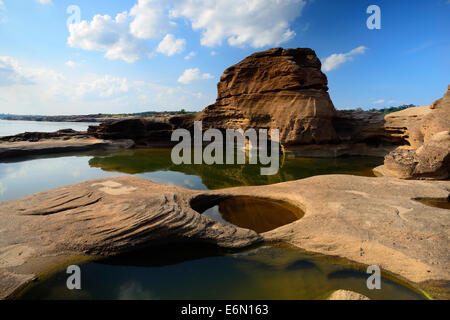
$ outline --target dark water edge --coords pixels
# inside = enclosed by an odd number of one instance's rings
[[[93,179],[114,177],[125,175],[132,175],[151,180],[158,183],[178,186],[197,190],[216,189],[239,186],[264,185],[300,179],[323,174],[348,174],[364,176],[374,176],[371,169],[383,163],[383,158],[371,157],[313,158],[301,158],[287,157],[280,160],[280,169],[277,174],[270,176],[260,176],[260,166],[247,164],[243,165],[174,165],[171,160],[171,149],[137,149],[135,150],[105,151],[95,151],[45,156],[24,157],[0,161],[0,201],[13,200],[39,192]]]
[[[450,210],[450,200],[448,197],[447,199],[443,198],[424,198],[420,199],[416,199],[416,201],[418,201],[428,206],[432,206],[433,207],[442,209],[446,209]]]
[[[194,300],[198,299],[215,300],[229,299],[286,300],[301,300],[324,299],[335,290],[341,289],[350,290],[363,294],[371,299],[396,300],[417,300],[426,298],[407,285],[390,276],[382,278],[381,290],[367,290],[366,281],[369,275],[352,263],[343,261],[335,262],[329,258],[314,256],[287,245],[277,245],[265,246],[239,251],[222,250],[212,246],[183,245],[181,246],[150,249],[103,260],[81,264],[82,290],[69,291],[66,287],[67,276],[65,269],[55,273],[44,279],[40,280],[21,294],[18,299],[31,300],[61,299],[66,300],[119,300],[137,299],[148,300]]]

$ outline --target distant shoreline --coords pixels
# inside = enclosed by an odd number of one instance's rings
[[[0,120],[21,121],[55,122],[96,122],[101,123],[122,120],[146,117],[151,118],[167,118],[171,116],[189,113],[191,113],[190,112],[182,112],[147,112],[131,114],[102,114],[80,115],[68,115],[46,116],[36,115],[38,116],[26,115],[12,115],[0,114]]]

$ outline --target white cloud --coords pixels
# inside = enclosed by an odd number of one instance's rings
[[[45,4],[44,5],[48,4],[52,4],[52,0],[35,0],[41,4]]]
[[[156,50],[157,52],[162,53],[168,56],[171,56],[175,54],[183,52],[185,48],[186,44],[186,40],[184,39],[177,39],[171,34],[167,34],[159,44]]]
[[[342,64],[349,61],[352,61],[355,55],[364,54],[365,52],[368,48],[364,46],[360,46],[346,53],[333,54],[326,58],[323,63],[322,70],[326,72],[329,71],[333,70],[337,68]]]
[[[133,16],[134,18],[130,25],[130,31],[133,36],[142,39],[153,39],[158,38],[164,34],[169,32],[176,24],[170,21],[162,5],[165,1],[157,0],[138,0],[138,2],[130,11],[130,16]]]
[[[80,66],[80,63],[69,60],[69,61],[66,62],[65,65],[71,68],[74,68]]]
[[[101,98],[107,98],[124,93],[129,92],[129,87],[128,80],[125,78],[113,77],[109,75],[104,75],[106,76],[98,77],[91,81],[85,81],[80,83],[76,89],[77,97],[84,98],[90,95],[97,96]]]
[[[381,104],[385,102],[385,100],[384,99],[380,99],[373,102],[375,104]]]
[[[281,1],[265,0],[239,1],[225,0],[209,1],[211,0],[187,0],[182,2],[178,1],[170,12],[170,17],[175,18],[187,18],[191,22],[193,30],[202,30],[201,44],[210,47],[221,44],[224,39],[232,46],[237,46],[250,45],[255,48],[258,48],[271,45],[277,45],[291,39],[295,36],[295,32],[290,29],[289,23],[299,16],[306,2],[305,0],[285,0]]]
[[[7,56],[0,56],[0,86],[8,86],[18,84],[22,85],[27,84],[31,84],[32,80],[30,79],[30,75],[27,75],[24,71],[19,65],[17,60]]]
[[[216,54],[216,52],[215,51],[211,51],[210,54],[211,56],[215,56]]]
[[[178,78],[178,82],[185,84],[188,84],[199,80],[210,79],[214,77],[210,73],[205,73],[201,74],[200,70],[198,68],[194,68],[192,69],[186,69],[182,75]]]
[[[214,101],[216,95],[207,95],[191,91],[179,86],[166,86],[144,81],[137,81],[126,77],[122,77],[106,74],[91,74],[87,75],[71,74],[67,76],[49,68],[41,67],[31,67],[20,64],[17,60],[10,57],[0,57],[0,113],[11,113],[11,110],[19,114],[86,114],[102,112],[111,113],[133,112],[150,110],[161,111],[185,109],[200,110]],[[209,76],[205,74],[200,76],[207,79]]]
[[[192,51],[191,52],[183,58],[186,60],[190,60],[192,57],[196,56],[196,52]]]
[[[123,12],[114,19],[107,15],[96,15],[91,22],[83,21],[70,25],[70,35],[68,39],[68,43],[71,47],[84,49],[84,50],[105,52],[105,57],[109,59],[122,59],[127,62],[132,63],[149,53],[144,43],[130,34],[129,29],[128,16],[127,12]]]
[[[2,0],[0,0],[0,10],[4,10],[5,8],[5,6]]]

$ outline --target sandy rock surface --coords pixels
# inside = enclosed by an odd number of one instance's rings
[[[449,248],[449,210],[428,206],[413,199],[420,198],[445,198],[449,196],[450,182],[407,181],[389,178],[373,178],[344,175],[324,175],[306,179],[265,186],[232,188],[212,191],[197,191],[161,185],[137,177],[123,177],[89,181],[36,194],[29,197],[0,204],[0,297],[6,297],[33,278],[39,272],[30,267],[25,273],[22,267],[34,259],[45,259],[54,256],[84,256],[95,255],[108,256],[154,245],[190,241],[212,243],[222,247],[239,248],[265,241],[284,241],[311,252],[340,257],[368,265],[376,264],[382,268],[420,285],[434,280],[439,286],[450,281]],[[292,223],[262,234],[213,221],[196,212],[214,205],[223,198],[245,195],[287,201],[305,211],[304,217]]]

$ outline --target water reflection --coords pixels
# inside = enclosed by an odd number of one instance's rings
[[[272,176],[261,176],[259,165],[175,165],[171,162],[170,149],[147,149],[143,150],[101,151],[58,155],[17,158],[0,161],[0,201],[12,200],[38,192],[91,179],[104,178],[130,174],[149,179],[158,183],[173,185],[194,189],[204,190],[246,185],[264,185],[304,178],[321,174],[339,173],[372,176],[371,169],[382,163],[383,158],[363,157],[355,157],[331,159],[285,158],[278,173]]]
[[[83,277],[82,290],[69,291],[65,284],[68,275],[63,270],[40,282],[25,293],[22,299],[317,299],[324,298],[333,291],[339,289],[353,290],[374,299],[424,299],[421,295],[391,280],[383,278],[381,290],[368,290],[366,284],[367,274],[344,264],[336,264],[317,257],[312,257],[290,247],[262,247],[242,252],[226,252],[218,249],[183,246],[178,248],[173,247],[149,250],[96,262],[84,263],[81,267]]]

